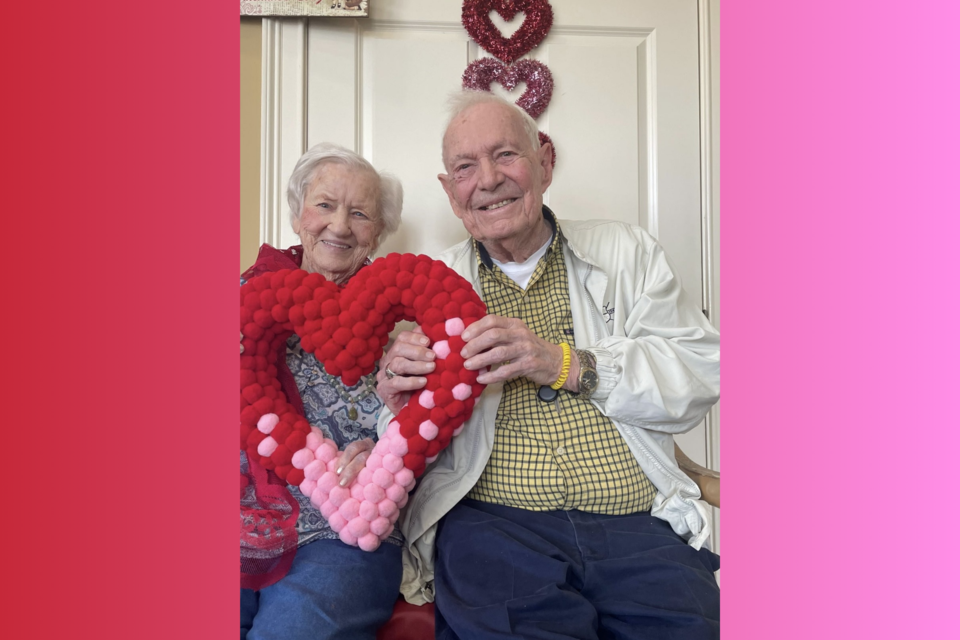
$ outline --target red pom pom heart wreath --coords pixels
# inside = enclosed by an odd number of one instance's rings
[[[530,51],[540,44],[551,28],[553,17],[552,8],[547,0],[465,0],[462,11],[462,22],[467,32],[479,46],[506,63],[511,63]],[[525,18],[519,29],[509,38],[505,38],[489,18],[490,11],[495,11],[509,23],[519,11],[525,13]]]
[[[442,262],[411,254],[390,254],[361,269],[342,290],[318,274],[299,270],[282,270],[253,278],[241,287],[240,321],[244,350],[241,360],[240,446],[251,458],[309,496],[344,542],[371,552],[389,535],[416,479],[462,428],[484,386],[477,382],[478,371],[465,370],[459,352],[465,344],[460,335],[465,328],[486,314],[485,306],[470,284]],[[327,439],[290,405],[277,378],[278,350],[294,330],[300,336],[302,349],[315,355],[329,374],[340,376],[346,386],[352,385],[375,368],[395,324],[402,320],[418,322],[437,356],[435,371],[427,376],[427,386],[413,395],[392,422],[368,458],[365,467],[350,487],[340,487],[336,474],[340,453],[332,440]]]
[[[549,104],[553,90],[553,82],[551,73],[545,65],[535,60],[527,59],[520,60],[509,67],[498,60],[491,58],[481,58],[469,64],[463,75],[463,88],[479,91],[491,91],[492,82],[498,82],[508,90],[513,90],[520,81],[526,83],[526,90],[515,103],[535,119],[538,118]]]

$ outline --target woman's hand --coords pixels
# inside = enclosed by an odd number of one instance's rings
[[[424,376],[434,371],[436,367],[434,360],[436,355],[428,346],[429,340],[418,326],[414,331],[405,331],[400,333],[393,344],[381,359],[378,375],[377,393],[392,413],[396,415],[409,400],[413,393],[426,385],[427,381]],[[388,374],[388,369],[392,375]]]
[[[701,491],[701,499],[715,507],[720,508],[720,473],[701,466],[690,459],[675,443],[675,456],[679,467],[697,484]]]
[[[343,451],[340,458],[340,465],[337,470],[337,473],[340,478],[339,483],[341,487],[347,486],[359,473],[364,467],[369,456],[375,445],[372,439],[367,438],[350,443]]]

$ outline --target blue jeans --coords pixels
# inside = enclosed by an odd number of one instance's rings
[[[257,592],[241,588],[241,640],[321,640],[326,638],[374,640],[377,629],[389,619],[398,596],[402,572],[400,547],[385,542],[374,552],[366,552],[336,540],[317,540],[300,547],[288,574],[278,582]]]
[[[573,511],[535,512],[464,499],[440,523],[435,579],[438,640],[494,638],[696,640],[719,638],[719,589],[713,573],[719,566],[719,557],[706,549],[696,550],[685,543],[666,522],[645,513],[622,516],[612,516]]]

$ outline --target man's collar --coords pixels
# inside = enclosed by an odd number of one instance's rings
[[[546,205],[542,205],[542,213],[544,218],[550,225],[552,234],[551,249],[555,246],[557,239],[560,234],[559,230],[559,226],[553,213]],[[472,239],[475,251],[477,255],[479,264],[491,270],[494,265],[491,257],[481,242]]]

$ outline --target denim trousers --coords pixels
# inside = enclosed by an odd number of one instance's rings
[[[666,522],[647,513],[615,516],[574,511],[532,511],[463,499],[441,522],[437,543],[438,552],[435,579],[438,640],[502,638],[577,639],[712,640],[719,639],[719,589],[713,573],[719,568],[719,557],[706,549],[696,550],[685,543]]]
[[[280,581],[257,592],[241,588],[241,640],[320,640],[330,638],[346,640],[374,640],[377,629],[389,619],[398,596],[402,572],[400,547],[386,542],[373,552],[366,552],[336,540],[317,540],[300,547],[289,572]]]

